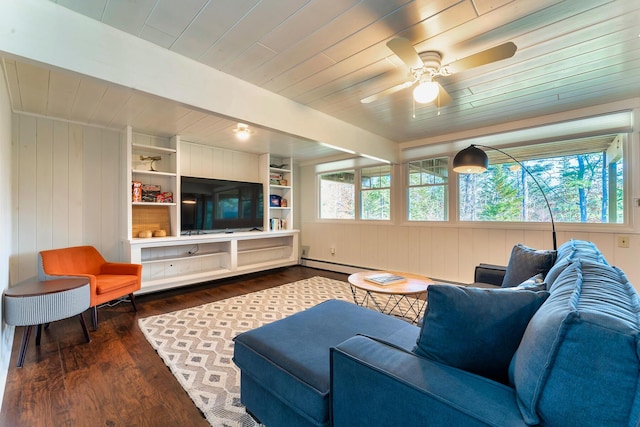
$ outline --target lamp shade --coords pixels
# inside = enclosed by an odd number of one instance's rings
[[[488,164],[488,158],[485,152],[475,146],[472,145],[467,148],[457,153],[453,161],[453,170],[458,173],[468,174],[471,173],[481,173],[487,170]]]

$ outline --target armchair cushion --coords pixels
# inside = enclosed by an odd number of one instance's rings
[[[429,286],[428,301],[423,323],[414,352],[430,359],[502,382],[507,384],[509,365],[530,319],[547,298],[549,293],[506,289],[487,289],[438,284]]]
[[[518,244],[513,247],[502,284],[502,287],[512,287],[518,285],[527,279],[541,272],[544,277],[554,264],[556,260],[556,251],[552,250],[538,250],[530,248],[521,244]]]

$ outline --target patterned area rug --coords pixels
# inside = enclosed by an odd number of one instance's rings
[[[340,299],[352,302],[353,298],[348,283],[321,277],[314,277],[273,288],[170,313],[139,319],[139,326],[147,339],[212,426],[255,426],[256,424],[240,403],[240,371],[232,361],[233,351],[233,338],[240,333],[288,316],[330,299]]]

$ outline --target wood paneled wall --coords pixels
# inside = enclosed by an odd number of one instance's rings
[[[262,182],[263,179],[260,175],[259,155],[224,149],[182,141],[181,145],[180,154],[180,174],[186,176],[223,179],[254,182]]]
[[[0,205],[0,234],[3,238],[3,243],[0,247],[0,293],[9,287],[9,261],[11,257],[13,245],[12,236],[12,208],[13,203],[11,155],[12,149],[12,115],[8,91],[6,85],[0,83],[0,196],[2,201]],[[15,327],[7,325],[0,320],[0,406],[4,394],[11,353]],[[3,70],[0,66],[0,81],[4,82],[5,78]],[[3,307],[0,303],[0,319],[3,319]]]
[[[120,132],[45,118],[18,114],[13,114],[13,193],[15,202],[13,214],[13,228],[15,247],[11,261],[11,284],[37,276],[37,254],[40,250],[77,245],[93,245],[109,260],[122,260],[123,254],[121,240],[124,218],[121,192],[122,184],[122,148]]]

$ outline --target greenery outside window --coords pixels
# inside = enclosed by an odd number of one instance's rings
[[[517,159],[535,176],[545,192],[556,222],[581,223],[623,223],[625,219],[623,153],[625,134],[613,134],[568,141],[560,141],[535,145],[511,148],[504,150]],[[519,165],[497,151],[487,150],[490,165],[488,170],[481,174],[463,174],[459,176],[459,218],[463,221],[502,221],[545,222],[550,221],[549,213],[541,193],[533,181]]]
[[[355,170],[342,171],[327,173],[319,175],[320,209],[320,218],[325,219],[355,219]]]
[[[360,218],[364,220],[390,220],[391,216],[391,205],[390,201],[391,195],[391,165],[380,166],[364,168],[360,171],[361,175],[360,184],[360,202],[361,206],[360,213]]]
[[[449,170],[448,165],[448,158],[437,158],[409,162],[408,167],[407,212],[408,221],[448,221],[448,174]]]

